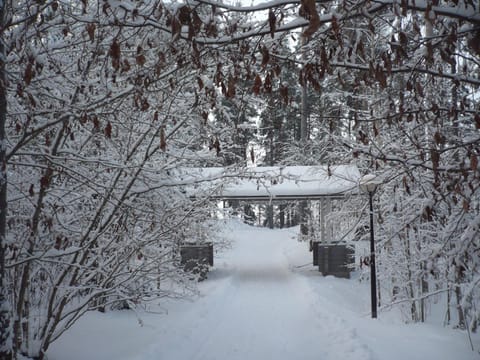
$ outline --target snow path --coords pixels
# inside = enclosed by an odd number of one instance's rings
[[[223,261],[223,267],[210,275],[210,281],[215,280],[215,288],[211,289],[186,318],[185,322],[175,330],[178,336],[173,337],[173,342],[154,344],[144,353],[139,355],[137,359],[215,360],[266,359],[298,359],[301,353],[301,359],[341,359],[354,358],[360,360],[372,359],[370,350],[356,338],[355,329],[349,329],[344,320],[338,315],[321,309],[315,301],[317,297],[306,278],[294,272],[287,256],[284,244],[286,240],[294,246],[299,245],[289,235],[296,237],[295,233],[272,231],[265,229],[255,229],[255,236],[252,236],[252,229],[244,231],[236,231],[236,240],[233,251]]]
[[[199,283],[200,296],[185,301],[162,300],[159,314],[140,312],[141,327],[133,311],[125,311],[88,314],[57,342],[53,344],[47,355],[49,360],[207,360],[385,360],[452,360],[479,360],[478,353],[470,351],[465,333],[429,324],[405,325],[397,312],[379,312],[379,319],[370,320],[370,301],[368,284],[352,280],[322,277],[311,263],[311,254],[307,250],[307,244],[296,241],[298,229],[272,230],[251,227],[238,223],[232,223],[223,236],[232,239],[232,248],[215,255],[215,266],[206,281]],[[480,337],[477,333],[473,339],[476,349],[480,349]]]

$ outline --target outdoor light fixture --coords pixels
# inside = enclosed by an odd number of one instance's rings
[[[369,197],[370,217],[370,254],[371,286],[371,314],[372,318],[377,318],[377,300],[376,277],[375,252],[374,238],[373,217],[373,196],[381,182],[375,175],[369,174],[364,176],[363,176],[359,183],[359,186],[362,191],[368,193]]]

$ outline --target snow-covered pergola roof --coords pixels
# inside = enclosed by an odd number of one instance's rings
[[[341,198],[348,192],[356,191],[360,178],[360,174],[357,167],[353,165],[333,165],[331,166],[289,166],[255,167],[245,169],[241,171],[218,167],[198,169],[190,169],[187,176],[191,179],[195,178],[196,187],[189,187],[188,193],[193,191],[192,197],[199,192],[208,192],[210,198],[229,200],[256,200],[260,201],[291,200],[330,198]]]

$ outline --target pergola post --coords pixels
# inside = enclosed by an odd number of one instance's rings
[[[326,208],[325,207],[325,199],[323,198],[321,199],[320,200],[320,238],[322,243],[326,243],[325,215]]]

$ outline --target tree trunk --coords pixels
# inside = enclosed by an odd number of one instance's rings
[[[410,312],[411,310],[411,318],[413,322],[418,322],[418,314],[416,302],[415,297],[415,290],[413,284],[412,263],[412,259],[410,246],[409,233],[407,232],[405,239],[405,245],[404,243],[405,248],[407,265],[407,293],[411,301]]]
[[[270,229],[273,229],[274,227],[274,215],[273,206],[274,205],[271,204],[267,205],[266,210],[267,224]]]
[[[5,46],[3,40],[4,25],[6,17],[6,1],[0,1],[0,82],[0,358],[7,360],[13,358],[12,349],[13,340],[10,328],[10,306],[7,297],[6,275],[5,268],[6,238],[7,193],[6,149],[6,136],[5,131],[7,108],[6,70],[5,66],[6,52]]]
[[[466,323],[464,314],[463,309],[461,305],[462,296],[462,292],[460,286],[461,283],[463,279],[463,274],[462,276],[463,269],[457,265],[455,267],[455,291],[454,289],[456,300],[456,304],[458,316],[458,328],[463,329],[467,328],[466,327]]]
[[[303,149],[305,149],[308,136],[307,128],[308,122],[308,106],[307,87],[307,83],[306,76],[304,76],[301,95],[301,108],[300,131],[300,142]],[[298,213],[300,225],[300,232],[303,238],[304,237],[308,236],[307,211],[307,200],[303,200],[298,203]]]
[[[285,210],[286,206],[285,204],[281,204],[280,206],[279,204],[279,224],[280,228],[284,228],[285,226]]]
[[[426,313],[427,315],[426,306],[426,300],[424,296],[429,293],[429,284],[427,280],[426,269],[426,262],[422,262],[422,268],[421,287],[421,291],[422,295],[421,300],[421,321],[424,322],[426,321]]]
[[[450,310],[451,302],[451,292],[450,285],[448,286],[447,297],[447,303],[446,316],[446,320],[444,325],[449,325],[451,321],[451,314]],[[448,278],[448,274],[447,273],[446,278]]]

